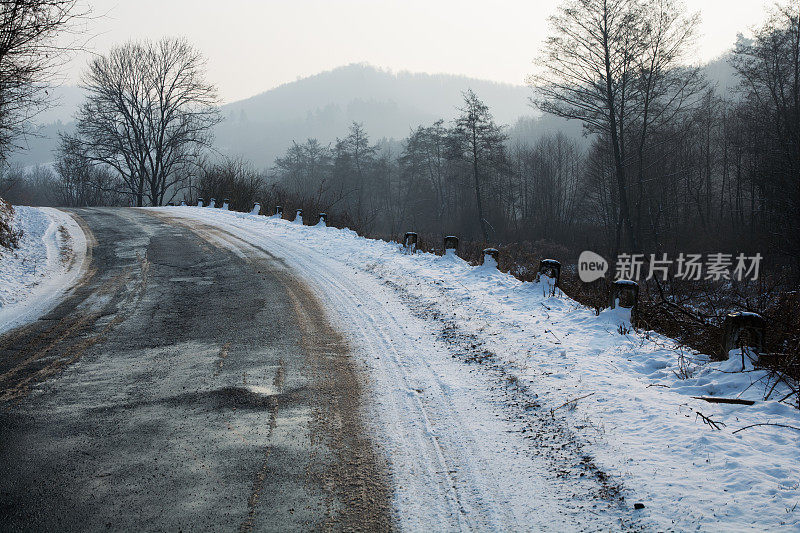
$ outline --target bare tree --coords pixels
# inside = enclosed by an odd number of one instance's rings
[[[626,173],[625,129],[633,95],[636,65],[635,60],[642,52],[643,13],[641,3],[634,0],[568,0],[550,20],[552,34],[547,38],[544,55],[538,60],[540,72],[529,77],[529,83],[538,91],[533,103],[542,110],[565,118],[581,120],[590,132],[603,134],[608,141],[613,156],[619,200],[618,232],[625,225],[629,247],[635,250],[639,248],[633,228],[628,199],[628,187]]]
[[[16,139],[25,133],[30,119],[48,105],[47,84],[55,68],[63,57],[63,53],[71,47],[57,44],[56,37],[70,29],[75,21],[87,14],[76,7],[77,0],[5,0],[0,3],[0,160],[5,160]]]
[[[642,221],[645,198],[645,184],[647,171],[646,152],[654,130],[669,125],[682,112],[693,107],[706,87],[699,67],[685,67],[688,52],[696,36],[700,19],[697,13],[685,15],[683,4],[677,0],[648,0],[643,4],[642,17],[642,30],[639,34],[642,40],[635,62],[637,79],[632,96],[632,126],[629,130],[636,150],[636,186],[634,226],[638,243],[642,244]],[[650,161],[650,165],[655,167],[658,161]]]
[[[355,219],[364,227],[370,226],[376,220],[380,203],[377,199],[380,193],[386,189],[382,179],[385,175],[378,170],[380,160],[378,146],[371,144],[367,133],[362,124],[354,122],[350,127],[347,136],[341,139],[337,139],[334,149],[334,174],[333,178],[341,192],[344,201],[350,208]]]
[[[81,150],[82,146],[77,143],[62,138],[54,168],[58,176],[56,191],[58,205],[74,207],[99,206],[120,205],[120,198],[118,192],[118,180],[108,167],[94,164],[89,159]]]
[[[405,143],[403,150],[398,160],[404,202],[409,208],[411,221],[415,227],[433,212],[440,232],[444,231],[444,218],[447,207],[446,202],[447,188],[446,175],[448,162],[446,157],[448,132],[442,119],[427,127],[420,126],[412,131]]]
[[[458,149],[469,162],[473,181],[476,203],[477,214],[484,242],[489,242],[486,215],[484,210],[482,186],[492,173],[507,164],[505,150],[506,137],[502,130],[494,121],[489,108],[469,89],[464,95],[464,107],[460,108],[461,114],[457,119],[454,130],[454,136]]]
[[[740,40],[736,47],[733,64],[741,77],[745,116],[760,132],[759,137],[752,141],[761,145],[758,150],[763,156],[755,184],[771,209],[768,214],[772,233],[777,237],[776,244],[800,263],[800,158],[800,1],[792,0],[775,7],[764,25],[755,32],[753,41]]]
[[[19,173],[13,172],[11,168],[5,167],[0,167],[0,197],[4,196],[17,185],[20,179]]]
[[[74,140],[94,163],[111,167],[119,174],[125,192],[133,198],[137,206],[144,205],[145,198],[150,205],[161,205],[172,198],[181,190],[203,152],[212,145],[212,129],[221,119],[217,106],[216,88],[204,80],[204,58],[185,39],[164,39],[158,42],[130,42],[114,49],[107,55],[93,60],[85,80],[85,88],[89,94],[79,112]]]
[[[240,158],[229,158],[213,164],[203,164],[198,181],[198,196],[209,199],[216,198],[221,201],[226,198],[230,200],[230,208],[237,210],[250,210],[255,202],[261,194],[264,187],[264,180],[262,175],[253,168],[251,164]]]

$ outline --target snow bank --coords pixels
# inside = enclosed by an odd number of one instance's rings
[[[81,275],[86,255],[86,238],[80,226],[67,214],[56,209],[15,206],[14,227],[24,231],[17,250],[0,249],[0,334],[35,319],[54,307],[67,290],[75,284]]]
[[[645,507],[630,514],[648,530],[796,530],[800,525],[800,432],[775,426],[759,426],[737,431],[753,424],[771,423],[800,427],[800,411],[774,400],[786,394],[779,384],[772,392],[767,373],[748,367],[741,373],[741,354],[733,352],[727,361],[712,364],[707,356],[686,350],[670,339],[649,331],[633,332],[626,309],[604,310],[599,316],[557,291],[553,297],[547,284],[521,282],[489,265],[473,268],[453,254],[441,257],[430,254],[404,255],[397,244],[365,239],[348,230],[305,226],[273,218],[186,208],[171,208],[171,212],[213,223],[247,239],[264,238],[263,242],[292,243],[295,260],[299,250],[327,265],[344,265],[356,276],[370,276],[401,294],[409,308],[424,309],[433,332],[444,323],[504,368],[504,372],[528,397],[528,401],[579,436],[583,453],[604,472],[621,481],[625,505],[642,502]],[[736,397],[755,401],[753,406],[707,403],[694,396]],[[454,388],[451,392],[456,402],[471,402],[467,389]],[[507,393],[492,391],[498,404],[508,401]],[[430,354],[433,364],[446,364]]]

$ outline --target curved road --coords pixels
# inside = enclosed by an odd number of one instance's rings
[[[249,255],[224,245],[223,241],[147,211],[128,209],[80,209],[72,212],[90,238],[90,263],[82,282],[57,308],[33,324],[0,336],[0,522],[3,530],[270,530],[349,529],[385,530],[393,527],[385,469],[358,416],[363,382],[350,360],[347,343],[328,323],[317,299],[290,274],[286,265],[265,253]]]

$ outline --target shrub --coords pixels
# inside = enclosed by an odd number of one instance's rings
[[[0,247],[10,249],[17,248],[22,234],[22,230],[14,230],[12,224],[14,217],[14,210],[11,205],[0,197]]]

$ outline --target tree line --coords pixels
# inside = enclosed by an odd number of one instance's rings
[[[283,198],[331,212],[368,234],[394,235],[408,229],[435,234],[456,233],[468,239],[499,243],[551,241],[572,249],[591,248],[614,256],[620,252],[732,251],[761,252],[796,274],[800,269],[800,3],[795,0],[776,6],[751,39],[739,38],[731,61],[740,82],[735,94],[717,91],[689,61],[699,19],[676,0],[568,0],[551,19],[548,37],[529,82],[534,93],[530,103],[543,111],[583,123],[586,143],[556,133],[524,138],[509,136],[509,127],[495,123],[490,110],[473,91],[465,91],[456,119],[417,126],[401,142],[371,142],[365,124],[356,124],[330,145],[313,139],[293,143],[270,169],[256,172],[246,161],[221,159],[213,152],[211,130],[220,120],[214,87],[204,81],[203,57],[181,39],[125,44],[93,60],[83,82],[90,95],[78,113],[76,134],[62,137],[50,194],[66,205],[120,204],[155,205],[203,196],[235,197],[235,204]],[[5,190],[14,178],[6,171]]]
[[[533,103],[544,111],[584,122],[589,148],[560,134],[547,134],[534,141],[509,140],[506,127],[494,123],[489,109],[470,91],[466,91],[458,118],[450,124],[440,121],[414,129],[396,152],[371,142],[362,124],[354,124],[346,135],[326,147],[313,139],[292,145],[276,163],[271,179],[292,193],[347,212],[365,231],[394,234],[407,229],[442,234],[451,232],[487,242],[554,241],[576,248],[591,246],[612,254],[619,252],[725,251],[762,252],[797,271],[800,259],[800,79],[799,2],[776,7],[751,41],[740,37],[731,59],[740,83],[735,95],[720,93],[704,79],[700,68],[685,65],[699,20],[672,0],[575,0],[562,6],[554,18],[538,72],[529,79],[534,91]]]

